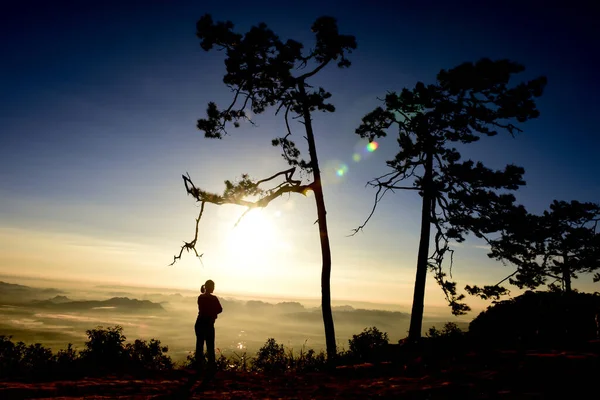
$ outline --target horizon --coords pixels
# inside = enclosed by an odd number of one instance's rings
[[[22,275],[0,274],[0,282],[15,284],[41,289],[56,289],[62,291],[75,288],[82,291],[81,282],[74,280],[44,278]],[[85,283],[95,289],[133,289],[139,293],[127,293],[136,296],[140,296],[156,294],[180,294],[185,297],[194,297],[199,294],[199,290],[193,290],[184,288],[151,286],[140,286],[119,284],[107,282],[90,282]],[[244,302],[250,300],[261,301],[271,304],[294,301],[308,308],[320,308],[320,297],[291,297],[263,296],[254,294],[232,293],[223,293],[215,291],[216,296],[225,299]],[[391,311],[396,311],[410,314],[411,303],[383,303],[353,300],[349,299],[336,299],[332,301],[332,307],[350,306],[356,309]],[[445,304],[437,307],[429,307],[426,312],[427,317],[452,317],[447,312]],[[483,310],[474,310],[461,320],[474,318],[476,313]]]
[[[88,282],[83,285],[72,282],[66,285],[55,281],[0,275],[0,334],[28,344],[40,343],[54,350],[63,349],[70,343],[80,350],[84,344],[87,331],[101,327],[106,328],[120,325],[129,341],[157,339],[169,347],[171,356],[178,361],[184,360],[194,347],[194,333],[193,324],[198,311],[195,293],[176,289],[97,284]],[[322,333],[322,321],[319,299],[278,299],[253,296],[244,298],[217,294],[224,309],[216,324],[217,337],[216,346],[223,354],[234,355],[236,351],[245,351],[252,355],[262,346],[267,338],[274,338],[291,349],[308,347],[318,351],[324,350],[325,345]],[[348,340],[366,328],[374,326],[388,333],[392,342],[402,339],[407,330],[410,317],[409,307],[388,306],[381,304],[339,301],[332,304],[337,326],[336,341],[340,347],[345,347]],[[439,328],[449,320],[443,313],[427,312],[424,317],[424,329],[433,326]],[[464,318],[451,319],[465,329],[469,321]]]

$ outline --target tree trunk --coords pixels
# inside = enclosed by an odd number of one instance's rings
[[[429,248],[431,225],[431,219],[430,217],[433,198],[432,188],[433,170],[433,157],[431,153],[427,153],[426,160],[425,171],[423,181],[423,193],[421,223],[421,233],[418,253],[416,277],[415,284],[408,340],[412,342],[417,341],[421,338],[425,291],[427,272],[427,264],[429,256]]]
[[[568,265],[568,256],[564,254],[563,259],[562,273],[563,277],[564,289],[566,293],[570,293],[572,291],[571,282],[571,274],[570,269]]]
[[[326,216],[326,211],[321,178],[316,149],[316,147],[309,106],[306,101],[306,94],[304,82],[300,81],[298,84],[299,91],[302,97],[303,111],[303,116],[307,137],[309,152],[314,180],[313,188],[316,203],[322,256],[322,273],[321,277],[322,297],[321,306],[325,332],[327,358],[330,361],[336,357],[337,350],[333,317],[332,315],[331,302],[330,280],[331,274],[331,255]]]

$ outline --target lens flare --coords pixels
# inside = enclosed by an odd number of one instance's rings
[[[347,173],[348,169],[348,166],[344,164],[343,164],[339,166],[336,171],[336,175],[339,177],[343,177]]]
[[[340,184],[345,180],[348,173],[349,169],[348,165],[340,160],[333,159],[325,162],[322,169],[322,177],[324,184]]]
[[[370,142],[367,146],[367,151],[370,152],[374,152],[378,147],[379,146],[377,142]]]
[[[366,139],[361,139],[355,144],[353,153],[352,154],[352,160],[357,163],[365,161],[372,157],[374,152],[379,147],[379,143],[374,141],[369,143]]]

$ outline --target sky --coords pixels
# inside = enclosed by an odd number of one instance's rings
[[[538,102],[541,118],[523,125],[524,132],[513,139],[505,134],[471,145],[463,154],[497,169],[510,162],[525,167],[527,185],[515,195],[533,212],[542,212],[553,199],[597,202],[600,196],[599,166],[595,161],[600,142],[596,130],[599,85],[592,58],[598,51],[598,28],[590,2],[554,8],[541,2],[507,1],[493,6],[474,2],[419,2],[408,6],[396,1],[333,1],[239,2],[133,1],[23,1],[4,6],[1,20],[0,110],[0,274],[88,282],[102,282],[193,289],[209,278],[216,281],[216,293],[313,298],[320,297],[320,252],[314,200],[297,195],[276,200],[265,209],[251,212],[235,229],[234,224],[244,210],[237,206],[207,206],[200,228],[199,246],[203,262],[189,254],[173,266],[168,266],[184,240],[191,240],[198,206],[185,192],[181,175],[188,172],[199,187],[220,193],[224,180],[248,173],[260,179],[287,167],[271,140],[283,132],[282,120],[271,112],[252,117],[257,127],[244,126],[221,141],[207,140],[196,128],[196,120],[203,117],[209,100],[224,105],[232,96],[222,82],[224,53],[203,51],[195,34],[195,22],[207,12],[217,20],[231,20],[240,32],[263,21],[284,39],[293,38],[311,46],[310,24],[322,14],[338,19],[340,33],[355,34],[359,48],[350,55],[351,68],[342,70],[330,66],[313,81],[331,91],[336,113],[314,116],[319,157],[324,173],[324,188],[332,248],[332,296],[335,301],[350,300],[411,305],[418,242],[420,198],[412,192],[387,196],[362,234],[347,237],[367,216],[375,194],[364,183],[387,171],[384,163],[398,151],[394,140],[382,140],[375,152],[367,152],[354,131],[362,116],[380,104],[377,98],[419,82],[432,83],[438,70],[484,57],[509,58],[527,66],[516,82],[546,74],[549,84]],[[456,247],[454,277],[460,284],[494,284],[513,270],[487,258],[483,243],[471,239]],[[441,290],[429,278],[425,311],[444,304]],[[585,278],[574,287],[598,290]],[[302,143],[301,124],[294,125],[296,141]],[[470,305],[481,308],[486,304],[471,298]]]

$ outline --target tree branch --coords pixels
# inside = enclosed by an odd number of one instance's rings
[[[305,195],[307,191],[313,189],[314,182],[306,185],[300,185],[301,181],[293,179],[293,175],[296,169],[291,167],[290,169],[279,172],[267,178],[257,181],[251,188],[256,188],[262,183],[268,182],[282,175],[285,175],[285,182],[278,185],[273,188],[266,191],[266,195],[255,201],[245,200],[239,196],[231,196],[219,195],[201,190],[194,185],[189,175],[182,175],[187,193],[195,198],[201,205],[200,211],[196,220],[194,240],[185,243],[181,248],[179,254],[174,256],[174,260],[170,265],[181,259],[183,251],[194,251],[197,257],[201,257],[203,254],[198,254],[196,247],[198,236],[198,230],[199,223],[204,211],[205,204],[210,203],[218,205],[229,204],[233,204],[248,207],[235,224],[236,227],[244,216],[251,210],[255,208],[265,208],[270,202],[286,193],[299,193]]]
[[[303,81],[311,77],[316,74],[328,64],[331,60],[330,58],[322,63],[312,71],[302,75],[294,79],[298,82]]]
[[[200,260],[202,264],[201,258],[203,254],[199,255],[195,246],[197,242],[198,238],[199,223],[204,211],[205,201],[202,201],[201,204],[199,214],[195,221],[195,234],[193,240],[189,242],[184,242],[184,244],[180,250],[179,255],[174,256],[173,262],[169,266],[174,265],[176,261],[181,259],[182,254],[185,249],[188,253],[191,249]]]
[[[384,187],[381,185],[379,185],[375,196],[375,200],[372,208],[371,211],[365,221],[358,227],[354,229],[352,229],[352,234],[346,236],[348,237],[355,236],[358,232],[363,230],[363,229],[367,224],[371,218],[373,216],[378,204],[389,189],[385,188],[382,194],[381,192]]]

